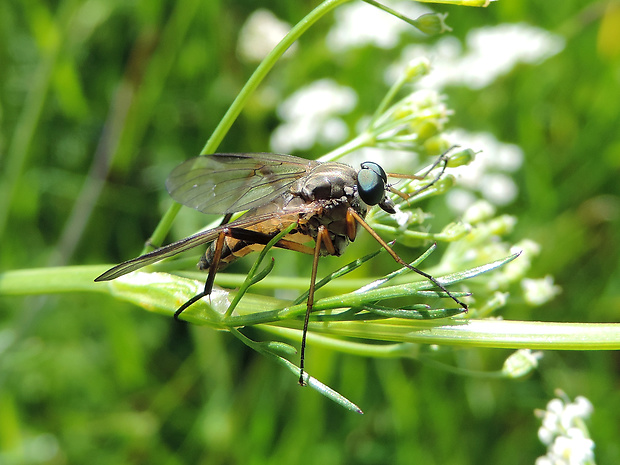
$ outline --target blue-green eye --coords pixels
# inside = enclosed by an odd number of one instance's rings
[[[358,174],[357,185],[360,198],[368,205],[376,205],[381,202],[385,195],[385,188],[387,181],[387,175],[381,166],[373,162],[365,162],[361,164],[361,168]]]

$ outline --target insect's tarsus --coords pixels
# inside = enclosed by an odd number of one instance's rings
[[[185,310],[192,305],[203,298],[209,296],[211,291],[207,292],[206,293],[206,290],[191,298],[175,311],[174,315],[174,319],[177,321],[181,321],[179,319],[179,315]]]

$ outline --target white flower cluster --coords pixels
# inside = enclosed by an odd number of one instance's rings
[[[432,57],[433,72],[420,81],[420,86],[435,89],[442,89],[448,86],[462,85],[475,89],[482,89],[509,72],[521,63],[538,64],[563,51],[565,40],[560,36],[524,23],[518,24],[502,24],[475,29],[468,33],[465,45],[453,36],[447,36],[430,45],[422,44],[412,44],[404,48],[401,57],[401,64],[397,64],[386,71],[386,79],[391,82],[396,79],[404,63],[409,62],[413,57],[424,56]]]
[[[284,122],[273,132],[270,143],[272,148],[275,152],[290,153],[299,150],[309,150],[317,140],[329,144],[335,144],[343,142],[348,135],[348,128],[345,122],[339,116],[350,112],[357,105],[357,95],[354,90],[346,86],[342,86],[331,79],[326,78],[314,82],[298,90],[286,99],[278,108],[278,114]]]
[[[592,413],[593,407],[589,400],[582,396],[578,396],[572,403],[563,392],[558,392],[560,398],[553,399],[548,403],[545,411],[537,411],[536,413],[542,420],[542,425],[539,429],[538,434],[540,440],[548,449],[547,454],[535,460],[536,465],[594,465],[594,442],[589,438],[589,434],[584,422]]]

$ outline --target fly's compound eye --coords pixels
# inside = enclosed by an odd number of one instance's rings
[[[365,162],[361,164],[361,168],[358,173],[357,182],[358,192],[361,199],[368,205],[377,205],[382,201],[385,195],[385,188],[387,181],[387,175],[381,166],[373,162]]]

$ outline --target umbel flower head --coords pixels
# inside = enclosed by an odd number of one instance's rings
[[[540,440],[548,449],[546,455],[539,457],[536,461],[536,465],[594,465],[594,443],[590,437],[584,421],[593,413],[593,407],[589,400],[581,395],[571,402],[564,392],[559,390],[555,393],[558,397],[551,400],[544,411],[536,411],[536,415],[542,419],[542,425],[539,429],[538,434]]]

